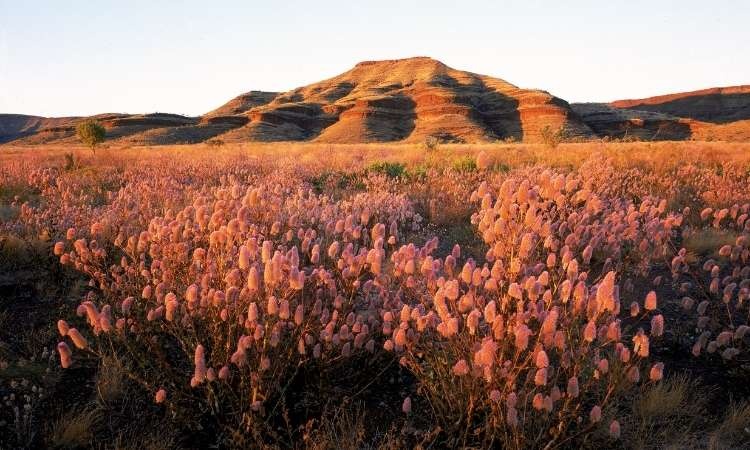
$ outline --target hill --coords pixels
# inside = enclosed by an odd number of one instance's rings
[[[259,140],[263,141],[302,140],[342,143],[400,141],[412,142],[434,137],[443,141],[466,142],[489,141],[498,139],[537,140],[543,126],[565,126],[576,135],[591,135],[591,130],[579,120],[566,102],[543,91],[522,89],[500,79],[453,69],[431,58],[419,57],[409,59],[362,62],[341,75],[278,95],[267,103],[240,113],[248,118],[248,123],[222,136],[227,141]],[[236,98],[218,110],[226,111],[239,102]]]
[[[286,92],[248,91],[198,118],[164,113],[142,114],[105,114],[94,116],[106,127],[108,142],[136,145],[153,145],[195,143],[217,138],[227,142],[311,141],[325,143],[418,142],[434,139],[444,142],[489,142],[499,140],[539,142],[543,128],[565,129],[568,138],[591,139],[605,137],[650,140],[711,140],[750,141],[750,86],[725,87],[632,100],[621,100],[609,103],[583,103],[571,104],[542,90],[523,89],[501,79],[454,69],[428,56],[405,59],[361,62],[340,75]],[[75,125],[82,117],[48,118],[0,113],[0,143],[34,144],[75,142]]]
[[[27,136],[33,135],[41,130],[50,129],[65,125],[75,119],[70,117],[54,118],[48,118],[37,116],[14,114],[0,114],[0,143],[6,142]]]
[[[678,117],[688,118],[704,122],[717,123],[726,123],[750,119],[750,85],[741,85],[743,86],[719,87],[696,91],[664,95],[642,99],[614,101],[610,105],[614,107],[624,109],[655,112],[667,114]]]
[[[591,129],[581,121],[565,101],[541,90],[522,89],[500,79],[453,69],[431,58],[417,57],[397,60],[361,62],[347,72],[323,81],[282,93],[252,91],[241,95],[203,116],[194,118],[161,114],[133,115],[104,115],[99,118],[107,129],[107,141],[135,144],[168,144],[200,142],[216,136],[227,142],[262,141],[310,141],[340,143],[373,142],[419,142],[431,138],[451,142],[478,142],[505,139],[520,141],[537,141],[544,127],[565,127],[572,135],[588,137],[593,135]],[[53,119],[39,118],[34,128],[8,125],[4,140],[20,144],[32,144],[73,141],[75,122],[83,118]]]
[[[609,103],[585,103],[571,104],[572,108],[597,135],[619,138],[632,138],[648,140],[683,140],[687,139],[704,140],[750,141],[750,85],[743,86],[721,87],[689,92],[671,94],[641,99],[620,100]]]

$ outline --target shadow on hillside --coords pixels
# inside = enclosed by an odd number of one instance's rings
[[[106,129],[105,141],[115,141],[155,130],[173,128],[196,124],[198,120],[177,115],[156,113],[158,114],[148,114],[141,116],[133,116],[119,117],[101,121],[100,122]]]
[[[319,136],[324,129],[336,122],[337,116],[326,111],[321,104],[300,102],[296,103],[283,103],[273,108],[258,113],[249,126],[253,126],[257,130],[262,130],[254,138],[267,142],[312,140]]]
[[[369,110],[364,122],[369,134],[368,139],[379,142],[398,141],[406,138],[411,134],[415,127],[416,113],[416,102],[411,98],[403,94],[397,94],[371,100],[368,101]]]
[[[347,82],[342,82],[337,84],[331,88],[325,91],[322,95],[325,100],[330,103],[333,103],[342,98],[345,97],[354,90],[355,86],[353,83]]]
[[[470,119],[487,132],[490,138],[501,139],[510,139],[521,142],[524,138],[522,125],[518,108],[519,104],[518,100],[489,87],[480,78],[476,77],[468,84],[462,84],[452,77],[443,75],[433,81],[434,85],[451,88],[455,91],[468,90],[474,95],[462,95],[458,91],[455,99],[456,103],[462,104],[471,107]]]
[[[692,137],[692,130],[688,124],[667,120],[654,120],[645,122],[640,130],[640,136],[636,136],[643,140],[659,141],[672,140],[690,140]],[[620,137],[628,137],[626,135]]]
[[[750,119],[750,93],[739,94],[710,94],[689,96],[657,104],[640,104],[629,106],[623,109],[657,112],[707,122],[718,124]]]
[[[582,121],[593,130],[595,134],[602,138],[606,137],[616,139],[626,140],[633,139],[643,141],[688,140],[692,139],[692,130],[688,124],[682,123],[667,119],[663,120],[639,120],[597,121],[583,116]]]

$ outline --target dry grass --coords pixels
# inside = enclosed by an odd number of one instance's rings
[[[86,448],[91,446],[94,435],[95,425],[98,419],[98,412],[92,409],[66,411],[53,425],[53,429],[50,435],[50,446],[57,448]]]
[[[125,392],[125,370],[120,360],[113,356],[108,355],[101,359],[96,384],[98,398],[103,404],[108,405],[113,403],[121,399]]]
[[[272,442],[290,446],[303,435],[309,448],[392,448],[421,441],[404,429],[422,426],[421,437],[440,427],[439,445],[505,445],[511,448],[544,447],[546,430],[563,429],[547,446],[569,444],[583,434],[605,431],[614,418],[622,423],[622,445],[637,448],[686,448],[709,445],[714,448],[740,448],[747,443],[747,429],[750,418],[750,406],[738,404],[732,407],[718,426],[706,414],[705,392],[695,380],[679,376],[660,383],[648,381],[650,360],[633,360],[622,352],[634,341],[628,328],[620,332],[621,315],[611,306],[611,313],[595,315],[590,327],[571,314],[559,316],[559,323],[552,321],[553,329],[542,332],[542,319],[550,316],[536,311],[543,285],[559,286],[563,279],[577,280],[583,289],[575,302],[589,301],[587,293],[614,292],[615,270],[618,284],[630,276],[636,285],[647,283],[655,275],[638,272],[643,268],[664,271],[663,260],[673,244],[684,244],[688,270],[697,268],[703,259],[714,255],[722,245],[733,243],[739,232],[725,221],[715,227],[690,221],[681,228],[671,220],[689,204],[694,217],[701,207],[724,208],[732,203],[745,201],[746,170],[750,162],[750,144],[664,142],[659,143],[605,143],[561,144],[555,151],[541,145],[515,144],[469,145],[442,145],[434,149],[411,145],[238,144],[217,147],[207,145],[104,149],[95,156],[80,149],[82,167],[73,171],[64,171],[65,155],[70,148],[47,147],[31,149],[5,147],[0,154],[0,164],[7,164],[13,169],[5,179],[25,180],[43,194],[36,200],[49,202],[28,206],[7,198],[0,202],[12,202],[22,215],[7,228],[23,237],[13,237],[6,260],[14,265],[24,260],[26,252],[33,254],[49,252],[49,244],[39,240],[39,250],[29,251],[31,239],[48,227],[64,250],[68,264],[100,281],[89,286],[102,291],[91,297],[102,312],[88,315],[89,330],[83,319],[70,314],[63,316],[85,332],[91,344],[85,351],[102,359],[87,404],[96,404],[96,408],[73,411],[58,420],[51,432],[50,443],[61,447],[90,446],[92,441],[103,439],[92,431],[99,417],[104,414],[138,415],[142,412],[164,413],[164,423],[157,424],[159,430],[168,423],[186,433],[204,425],[206,417],[215,416],[217,425],[208,425],[217,445],[232,444],[249,446]],[[257,191],[262,205],[286,205],[282,212],[254,207],[252,221],[268,237],[279,233],[272,231],[277,225],[284,226],[290,216],[301,216],[320,232],[317,238],[324,252],[328,248],[329,257],[322,262],[314,261],[311,251],[303,251],[303,265],[309,275],[314,266],[321,272],[325,266],[336,288],[354,298],[359,285],[349,285],[337,256],[338,247],[328,246],[338,238],[311,211],[326,207],[329,201],[343,203],[361,194],[373,208],[403,206],[406,218],[426,218],[424,227],[415,220],[398,218],[397,213],[384,213],[384,227],[392,223],[399,237],[398,244],[411,241],[420,246],[432,236],[440,237],[440,259],[449,252],[455,242],[461,246],[458,266],[442,273],[448,262],[431,260],[425,265],[427,250],[389,247],[391,265],[367,275],[362,280],[376,279],[383,291],[368,303],[351,303],[352,321],[357,317],[354,312],[373,318],[374,337],[372,351],[381,356],[400,341],[393,358],[414,378],[415,411],[410,415],[401,413],[398,405],[390,399],[388,423],[372,423],[372,409],[381,407],[347,404],[335,410],[298,418],[292,424],[285,415],[288,390],[297,375],[297,356],[313,369],[314,341],[323,335],[322,321],[305,316],[311,304],[305,306],[298,323],[287,327],[300,335],[281,334],[281,339],[267,348],[260,334],[250,344],[259,348],[247,353],[236,342],[240,330],[221,332],[228,324],[241,323],[247,329],[258,329],[257,317],[249,319],[250,313],[229,308],[214,311],[206,301],[200,314],[187,314],[188,309],[172,309],[170,318],[169,305],[177,305],[175,298],[189,297],[187,287],[198,279],[195,270],[216,270],[209,279],[224,280],[228,290],[235,288],[242,295],[236,281],[227,281],[235,262],[242,277],[249,266],[236,247],[219,247],[211,234],[192,236],[176,233],[165,240],[166,226],[160,231],[163,235],[144,235],[143,240],[154,244],[154,254],[111,244],[118,229],[133,237],[133,249],[141,245],[135,241],[149,222],[155,225],[184,221],[187,213],[177,219],[173,216],[193,200],[223,198],[223,206],[214,205],[217,211],[227,209],[227,217],[216,215],[216,225],[229,226],[223,221],[239,211],[238,195],[255,185],[273,186],[269,179],[287,191],[269,189]],[[573,273],[535,251],[538,212],[539,223],[548,225],[561,244],[571,238],[571,244],[585,269],[585,276],[579,276],[577,263]],[[132,427],[112,431],[114,421],[108,417],[109,432],[116,441],[105,448],[167,448],[176,446],[175,439]],[[527,322],[532,329],[520,327],[524,318],[511,314],[513,305],[503,301],[490,309],[486,299],[508,299],[511,284],[521,265],[508,276],[501,267],[513,268],[513,258],[528,258],[527,266],[537,268],[532,281],[530,269],[524,268],[520,283],[513,283],[520,293],[521,284],[527,292],[512,295],[530,298],[528,313],[539,315]],[[535,195],[550,190],[559,182],[575,181],[575,185],[556,198],[567,208],[554,206],[550,200],[543,209],[529,198],[525,187],[510,195],[502,189],[504,181],[529,182]],[[160,297],[152,301],[137,300],[129,314],[123,309],[123,298],[144,295],[143,284],[158,286],[160,281],[174,283],[171,303]],[[267,282],[266,294],[282,286],[287,309],[311,299],[303,295],[294,295],[297,280],[283,271],[281,281]],[[576,363],[563,365],[564,348],[577,348],[580,342],[597,340],[596,329],[617,335],[601,349],[576,352]],[[331,345],[325,344],[322,363],[346,364],[352,347],[344,349],[337,333]],[[181,251],[198,243],[207,244],[217,268],[210,265],[194,265]],[[132,379],[145,380],[146,388],[140,401],[128,402],[123,361],[127,363]],[[279,306],[254,290],[245,292],[265,314],[269,331],[279,312],[270,312]],[[620,233],[617,221],[610,223],[580,213],[601,209],[603,218],[619,217],[620,212],[633,208],[628,220],[628,234]],[[238,354],[237,361],[250,357],[248,366],[233,362],[227,381],[207,380],[206,363],[213,372],[234,359],[233,351]],[[443,292],[453,292],[452,302],[437,308],[434,280],[438,274],[446,276]],[[577,419],[601,404],[604,411],[602,425],[591,426]],[[618,360],[640,370],[640,388],[624,383],[624,367]],[[513,343],[505,334],[524,335],[525,330],[536,335],[540,335],[536,345]],[[507,216],[503,230],[495,231],[497,211],[517,211],[534,211],[529,215]],[[611,361],[612,367],[603,383],[591,368],[599,367],[600,357]],[[589,207],[579,206],[578,185],[586,187],[586,196],[593,192],[598,196],[597,201],[590,199]],[[560,392],[573,377],[577,386],[581,383],[581,394],[560,397]],[[166,402],[144,408],[144,400],[150,403],[161,386],[169,393]],[[653,362],[662,357],[661,333],[653,333]],[[495,273],[482,265],[487,258],[506,259]],[[689,164],[693,175],[673,182],[673,173]],[[397,330],[417,330],[420,318],[425,320],[426,333],[400,334]],[[623,287],[623,306],[641,299]],[[295,235],[290,233],[280,248],[278,262],[282,259]],[[659,305],[668,305],[674,294],[659,291]],[[262,378],[248,367],[263,367],[267,363],[271,369]],[[333,225],[343,210],[322,214]],[[494,328],[513,324],[512,331],[494,336]],[[675,270],[674,283],[663,283],[663,290],[676,285],[683,272]],[[311,292],[315,278],[308,278],[307,291],[304,281],[300,289],[305,293]],[[70,209],[64,210],[47,206],[60,199]],[[512,394],[513,398],[523,397],[518,408],[505,402]],[[604,347],[622,339],[623,348],[610,351]],[[75,226],[78,235],[64,239],[66,228]],[[549,301],[557,302],[558,288],[550,287]],[[487,355],[504,355],[503,366],[493,358],[487,363]],[[264,397],[255,406],[248,403],[259,391]],[[332,334],[343,321],[338,319],[329,321]],[[522,415],[524,426],[512,425],[514,415]],[[393,304],[383,305],[373,303],[392,295]],[[612,438],[605,436],[601,445],[605,447],[616,445]],[[158,305],[167,305],[167,319],[163,321]],[[315,197],[300,194],[299,185],[315,193]],[[471,373],[458,364],[468,362],[477,369]],[[547,368],[556,372],[555,381],[547,380]],[[661,199],[674,202],[674,206],[658,207]],[[499,294],[488,280],[501,281]],[[194,386],[189,389],[187,379],[193,369]],[[335,305],[338,298],[332,293],[325,301]],[[607,255],[616,267],[601,265]],[[125,328],[128,318],[133,318],[137,327]],[[451,332],[447,325],[461,324],[462,329]],[[559,411],[563,411],[559,427],[553,422]],[[545,347],[552,357],[537,358]],[[174,240],[184,240],[186,246],[168,245]],[[105,355],[121,350],[123,359]],[[561,228],[562,223],[571,224],[576,232]],[[490,163],[477,166],[476,159],[488,159]],[[732,271],[730,265],[722,265],[723,275]],[[605,236],[601,241],[593,242],[590,235]],[[262,350],[271,355],[267,360],[259,358]],[[268,240],[278,245],[284,235]],[[261,260],[255,247],[252,261]],[[459,278],[458,272],[463,265],[467,273]],[[405,308],[406,304],[421,306],[425,309]],[[44,336],[45,341],[57,340],[57,336]],[[505,384],[497,381],[508,378],[515,382]],[[500,322],[497,309],[507,316]],[[141,182],[146,178],[156,180],[155,184]],[[158,268],[153,262],[158,256],[162,261]],[[107,434],[102,422],[98,434]],[[388,255],[375,252],[373,257],[382,258]],[[601,280],[611,272],[609,284]],[[657,231],[674,229],[674,235]],[[434,332],[435,323],[446,325]],[[386,313],[391,315],[385,332]],[[545,178],[549,168],[555,177]],[[115,319],[123,319],[114,331]],[[76,295],[76,301],[86,300],[83,295]],[[221,229],[216,232],[217,238],[225,235]],[[131,274],[149,278],[144,282]],[[483,194],[477,188],[485,181]],[[185,224],[185,229],[194,229],[194,224]],[[108,253],[98,253],[102,244]],[[130,258],[121,258],[118,248]],[[672,237],[685,236],[683,243]],[[492,255],[487,257],[486,248],[492,248]],[[507,346],[498,352],[494,345]],[[537,393],[543,403],[535,404]],[[557,336],[554,326],[564,331]],[[79,222],[68,224],[64,221],[73,219]],[[354,361],[351,369],[361,369]],[[705,430],[715,430],[709,438]],[[678,270],[683,263],[676,257]],[[342,214],[341,221],[346,228],[346,219]],[[51,182],[44,181],[45,174],[49,175]],[[725,171],[730,163],[734,165],[729,172]],[[373,224],[363,219],[368,229]],[[142,216],[130,214],[137,209]],[[621,386],[634,387],[626,392]],[[243,384],[249,379],[256,385]],[[33,342],[32,336],[22,340]]]
[[[336,407],[332,414],[323,416],[319,423],[308,422],[304,440],[305,448],[312,450],[327,450],[331,449],[352,450],[379,450],[407,448],[401,438],[399,430],[394,428],[384,429],[379,425],[368,422],[368,411],[367,406],[361,403],[349,403]]]
[[[643,392],[634,399],[632,407],[633,413],[626,428],[628,436],[624,441],[630,443],[633,448],[688,448],[695,437],[698,427],[706,415],[705,403],[706,393],[701,391],[699,383],[684,376],[678,376],[661,383],[648,386]]]
[[[11,235],[9,236],[0,236],[0,266],[8,268],[22,266],[28,264],[33,258],[33,253],[28,242],[23,239]]]
[[[730,405],[720,425],[714,432],[710,434],[708,448],[712,450],[727,449],[746,449],[750,444],[750,403],[743,403]]]
[[[354,407],[337,408],[334,414],[328,419],[321,422],[320,427],[311,422],[307,423],[311,430],[309,435],[305,438],[308,448],[318,450],[333,448],[337,446],[342,449],[348,449],[373,448],[366,445],[366,412],[361,404]]]
[[[146,433],[139,432],[130,434],[123,434],[119,435],[111,442],[106,442],[101,445],[94,447],[101,450],[169,450],[183,448],[179,446],[174,437],[169,430],[162,430],[162,432]]]
[[[737,238],[738,234],[730,230],[723,230],[711,228],[706,228],[694,232],[684,239],[683,244],[684,248],[695,257],[716,257],[718,249],[725,245],[733,245]]]
[[[237,158],[279,159],[279,164],[292,159],[296,164],[338,170],[362,169],[374,161],[401,162],[409,167],[426,166],[450,166],[462,157],[475,156],[482,151],[486,152],[496,164],[509,168],[540,163],[553,167],[577,167],[591,155],[598,154],[613,158],[616,164],[623,166],[650,166],[660,170],[691,162],[706,165],[720,165],[726,162],[733,162],[744,165],[750,164],[750,143],[702,142],[665,142],[602,143],[598,142],[560,144],[555,150],[542,144],[506,143],[488,144],[445,144],[431,151],[418,144],[331,144],[309,143],[254,143],[226,144],[219,148],[204,144],[145,147],[111,147],[103,150],[94,158],[85,147],[63,146],[48,146],[26,147],[5,145],[0,147],[0,160],[18,161],[21,154],[25,160],[32,159],[36,162],[54,162],[63,167],[65,153],[73,152],[80,158],[83,165],[116,165],[120,161],[143,158],[187,159],[193,156],[210,154],[214,159]]]

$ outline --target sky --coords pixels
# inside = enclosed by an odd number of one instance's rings
[[[68,1],[0,0],[0,112],[53,116],[88,115],[105,112],[202,114],[249,90],[285,91],[340,74],[360,61],[430,55],[456,69],[498,77],[524,88],[541,88],[572,102],[636,98],[717,86],[750,84],[750,0],[645,0],[393,1],[282,1],[196,1],[130,0]]]

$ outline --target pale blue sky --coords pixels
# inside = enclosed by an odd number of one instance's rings
[[[388,59],[421,55],[434,57],[455,68],[499,77],[522,87],[541,88],[570,101],[604,101],[726,85],[750,84],[750,0],[669,0],[431,1],[220,1],[64,1],[0,0],[0,113],[21,113],[51,116],[91,114],[105,112],[168,112],[199,115],[248,90],[286,90],[336,75],[361,60]]]

